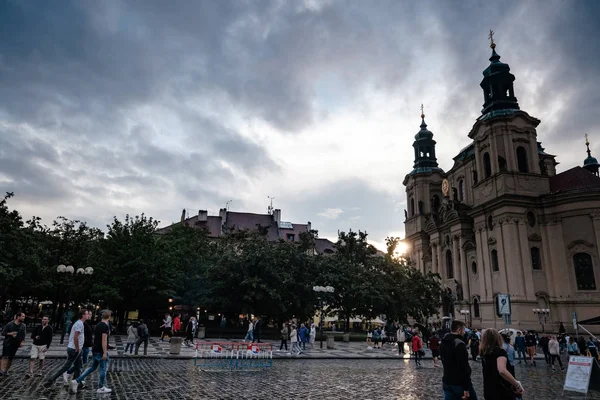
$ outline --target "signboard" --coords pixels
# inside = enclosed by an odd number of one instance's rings
[[[589,386],[592,369],[593,357],[574,356],[570,356],[563,390],[565,390],[587,394]]]
[[[222,351],[222,347],[219,345],[215,344],[214,346],[213,344],[211,348],[213,353],[220,354]]]
[[[510,299],[510,295],[506,294],[498,294],[497,299],[497,314],[500,316],[506,315],[510,315],[511,313]]]
[[[249,345],[248,344],[247,349],[248,352],[256,355],[260,353],[259,348],[257,345]]]

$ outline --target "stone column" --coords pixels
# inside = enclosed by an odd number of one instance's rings
[[[453,249],[452,253],[453,257],[453,274],[454,278],[453,279],[459,280],[460,278],[460,265],[459,250],[460,252],[459,245],[459,235],[453,235],[452,242]]]
[[[531,252],[527,234],[526,221],[522,218],[518,218],[516,221],[518,229],[518,241],[520,245],[520,253],[524,287],[524,295],[529,299],[535,299],[535,291],[533,281],[533,275],[531,259]]]
[[[509,133],[507,129],[503,128],[502,130],[504,138],[504,143],[506,155],[507,167],[509,171],[518,171],[515,159],[515,152],[513,144]]]
[[[491,146],[490,154],[491,164],[492,175],[497,173],[499,172],[498,161],[498,156],[497,145],[496,141],[497,139],[495,135],[494,134],[494,130],[492,127],[490,130],[489,138]]]
[[[532,173],[540,173],[540,169],[538,161],[539,161],[538,151],[537,147],[537,143],[535,135],[531,134],[530,137],[529,150],[526,152],[528,153],[529,171]]]
[[[434,273],[438,273],[438,269],[437,260],[438,262],[437,253],[437,243],[431,243],[432,259],[432,272]]]
[[[440,243],[438,243],[437,251],[438,257],[437,256],[438,262],[438,272],[442,278],[442,281],[445,277],[445,261],[443,255],[443,248],[441,239],[440,238]]]
[[[482,226],[475,227],[476,249],[476,255],[478,268],[479,282],[479,291],[480,299],[483,301],[487,300],[487,294],[485,282],[485,269],[490,268],[484,263],[483,248],[487,245],[483,243],[483,236],[482,232],[483,228]]]
[[[596,248],[599,253],[598,256],[600,256],[600,213],[593,213],[589,215],[592,219],[594,229],[595,233],[596,244]]]
[[[558,295],[566,296],[570,295],[572,291],[576,290],[576,285],[571,282],[574,280],[572,269],[572,260],[567,260],[565,248],[563,244],[564,240],[561,222],[561,218],[552,218],[547,223],[548,238],[550,245],[551,261],[554,274],[554,285]]]
[[[556,273],[553,268],[552,261],[551,249],[552,243],[550,243],[546,225],[540,221],[540,229],[542,241],[541,243],[542,261],[542,271],[544,271],[546,278],[548,293],[550,297],[554,297],[558,296],[557,288],[555,284],[555,280],[554,276]]]
[[[498,257],[498,270],[499,268],[498,277],[499,277],[497,290],[503,293],[510,293],[510,288],[508,287],[507,272],[506,252],[510,250],[504,242],[502,232],[503,218],[498,218],[496,228],[494,229],[496,242],[496,249]]]
[[[470,297],[470,287],[469,289],[470,284],[468,276],[468,262],[467,258],[466,253],[463,249],[465,238],[461,236],[459,243],[459,250],[461,255],[460,260],[460,270],[461,272],[460,281],[463,291],[464,300],[469,301]]]
[[[503,250],[506,267],[507,290],[515,300],[525,298],[525,282],[523,281],[521,256],[519,257],[520,251],[515,251],[515,249],[519,249],[518,234],[518,228],[513,218],[508,217],[504,219],[503,223],[501,225],[501,232],[504,246]]]
[[[490,252],[488,244],[489,232],[486,227],[481,231],[482,235],[482,242],[483,244],[482,249],[482,253],[483,261],[486,267],[484,271],[485,286],[486,292],[486,301],[493,301],[493,294],[495,290],[493,285],[492,274],[492,264],[490,258]]]

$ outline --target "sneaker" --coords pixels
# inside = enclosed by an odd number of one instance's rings
[[[100,388],[95,391],[99,394],[110,393],[113,391],[105,386]]]
[[[37,377],[42,377],[43,375],[43,374],[41,371],[35,374]]]
[[[70,388],[73,393],[77,393],[78,384],[77,380],[71,380],[70,383]]]
[[[70,379],[70,375],[66,372],[64,372],[62,376],[63,377],[63,381],[65,386],[69,385]]]
[[[25,374],[25,378],[31,378],[33,375],[33,373],[29,372],[28,372]]]

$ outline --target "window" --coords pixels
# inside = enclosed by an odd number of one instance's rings
[[[484,167],[484,176],[485,178],[489,178],[491,175],[492,174],[491,169],[491,162],[489,153],[485,152],[483,157]]]
[[[531,258],[532,266],[533,270],[541,270],[542,268],[541,264],[540,249],[536,247],[532,247],[530,251],[531,251]]]
[[[476,318],[480,318],[480,309],[479,300],[478,298],[474,298],[473,301],[473,317]]]
[[[497,249],[496,251],[495,249],[491,251],[491,258],[492,270],[493,272],[497,272],[499,271],[499,267]]]
[[[414,198],[411,198],[410,201],[410,212],[411,214],[409,215],[413,216],[415,215],[415,211]]]
[[[536,223],[536,218],[534,213],[530,211],[527,214],[527,220],[530,227],[534,227]]]
[[[458,183],[459,189],[458,188],[459,193],[459,199],[460,201],[464,201],[464,180],[460,179],[462,180],[459,180],[459,185]]]
[[[506,172],[508,171],[506,159],[498,155],[498,163],[499,171],[502,172]]]
[[[578,253],[573,256],[577,286],[577,290],[596,290],[595,276],[594,275],[592,260],[591,256],[587,253]]]
[[[477,264],[474,260],[471,265],[472,271],[473,274],[477,274]]]
[[[447,250],[446,253],[446,279],[452,279],[454,278],[453,269],[452,254],[451,250]]]
[[[521,146],[520,146],[516,149],[517,156],[518,170],[522,173],[526,173],[530,171],[528,171],[528,167],[527,154],[525,148]]]
[[[294,241],[295,239],[295,235],[293,234],[287,234],[287,239],[290,241]]]

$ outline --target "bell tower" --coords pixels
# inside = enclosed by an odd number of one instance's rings
[[[593,174],[597,176],[600,176],[599,172],[600,166],[597,159],[591,155],[591,151],[589,145],[590,145],[587,133],[585,134],[587,151],[588,156],[584,161],[584,163],[583,168],[587,170]]]

